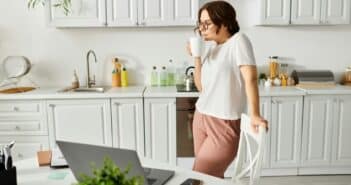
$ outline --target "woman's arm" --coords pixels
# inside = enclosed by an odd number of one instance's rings
[[[260,125],[268,129],[268,124],[266,120],[262,117],[261,118],[259,107],[259,98],[257,80],[257,70],[256,66],[252,65],[241,65],[240,68],[241,73],[244,79],[245,85],[246,95],[247,95],[250,113],[251,121],[252,119],[252,124],[256,126]]]
[[[202,91],[201,76],[201,66],[202,68],[201,58],[199,57],[195,57],[195,63],[194,80],[196,87],[200,93]]]
[[[194,73],[194,79],[195,85],[198,91],[200,92],[202,91],[201,78],[201,69],[202,65],[201,61],[201,57],[194,57],[194,64],[195,68]],[[187,46],[187,50],[190,56],[192,56],[191,49],[190,50],[190,45],[188,42]]]

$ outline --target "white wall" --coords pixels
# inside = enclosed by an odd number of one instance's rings
[[[186,54],[185,46],[187,38],[193,34],[191,27],[175,28],[98,28],[76,29],[57,29],[46,26],[44,8],[40,7],[34,10],[27,10],[26,0],[0,0],[0,58],[1,62],[7,55],[24,55],[30,58],[34,66],[31,72],[32,78],[41,86],[62,86],[69,85],[74,70],[76,68],[83,84],[86,71],[86,52],[90,49],[95,50],[99,61],[93,70],[96,70],[97,78],[99,84],[109,85],[111,81],[112,60],[114,56],[120,57],[130,69],[130,83],[142,84],[147,83],[147,74],[153,65],[167,65],[168,59],[172,58],[177,63],[182,63],[191,59]],[[265,64],[269,55],[283,56],[283,62],[287,62],[299,68],[318,69],[330,69],[337,73],[343,72],[346,66],[351,65],[351,26],[333,26],[257,27],[251,25],[252,12],[247,6],[255,0],[244,1],[232,0],[238,12],[240,23],[243,31],[245,31],[252,41],[255,51],[258,65]]]

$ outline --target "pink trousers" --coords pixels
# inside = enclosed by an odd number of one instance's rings
[[[197,110],[194,115],[193,124],[194,148],[195,156],[195,160],[193,170],[221,178],[224,178],[224,173],[236,156],[240,137],[240,120],[225,120],[221,119],[211,116],[199,113]]]

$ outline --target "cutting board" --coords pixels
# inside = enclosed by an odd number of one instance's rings
[[[14,87],[16,88],[12,88],[1,90],[0,89],[0,93],[7,94],[21,93],[30,91],[35,89],[35,87]]]

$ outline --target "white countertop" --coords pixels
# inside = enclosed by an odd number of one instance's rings
[[[351,95],[351,86],[348,86],[338,85],[334,87],[315,88],[308,88],[296,87],[299,89],[303,91],[308,95],[340,95],[344,94],[347,95]]]
[[[177,90],[175,86],[161,87],[155,87],[148,86],[146,89],[144,93],[144,97],[194,97],[198,97],[200,93],[198,92],[177,92]],[[263,87],[259,87],[259,92],[260,96],[295,96],[304,95],[307,94],[303,91],[294,87],[271,87],[267,88]]]
[[[259,87],[259,96],[265,97],[266,96],[301,96],[306,94],[305,92],[299,89],[294,86],[286,86],[276,87],[272,86],[274,87]]]
[[[9,100],[32,99],[78,99],[101,98],[132,98],[143,97],[143,93],[145,89],[145,86],[131,86],[127,87],[118,87],[114,88],[110,87],[105,87],[105,91],[103,93],[95,92],[57,92],[64,88],[60,87],[42,87],[28,92],[12,94],[0,94],[0,100]]]
[[[143,97],[150,98],[160,98],[165,97],[165,98],[188,97],[198,97],[200,93],[198,92],[178,92],[175,86],[158,87],[146,86],[131,86],[127,87],[119,87],[117,88],[105,87],[105,92],[101,93],[95,92],[57,92],[64,88],[60,87],[42,87],[35,90],[23,93],[9,94],[0,94],[0,100],[13,100],[36,99],[78,99],[101,98],[139,98]],[[291,96],[314,95],[324,95],[347,94],[351,94],[351,86],[345,86],[337,85],[336,87],[326,88],[310,88],[288,87],[271,87],[267,88],[263,87],[259,87],[259,94],[261,97],[270,96]]]

